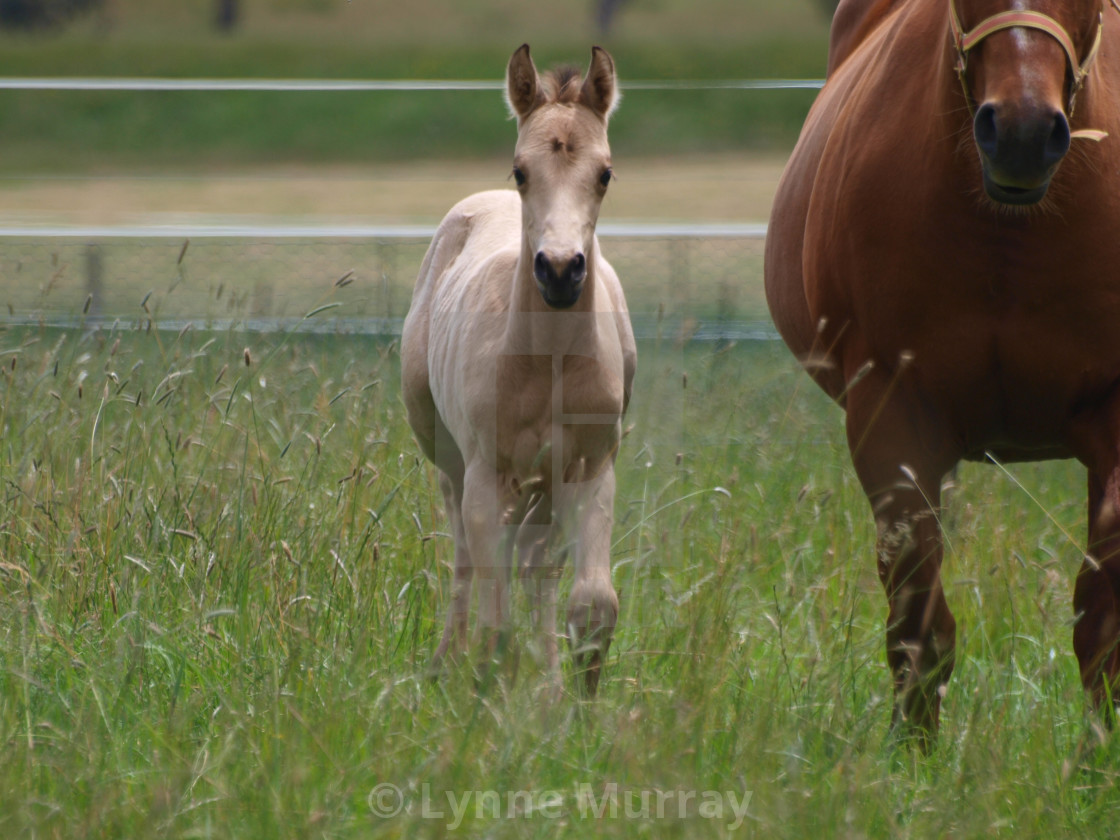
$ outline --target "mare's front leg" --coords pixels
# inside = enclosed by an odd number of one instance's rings
[[[611,579],[610,557],[615,481],[613,465],[608,464],[598,476],[587,480],[562,484],[558,490],[557,501],[561,522],[575,524],[575,538],[570,547],[574,560],[574,581],[568,604],[567,628],[577,674],[583,676],[586,692],[590,697],[596,694],[603,665],[607,657],[617,620],[619,604]]]
[[[1088,549],[1075,583],[1074,604],[1076,619],[1073,632],[1074,649],[1079,661],[1082,682],[1097,708],[1106,708],[1110,702],[1114,710],[1120,709],[1120,560],[1120,397],[1084,427],[1079,456],[1088,468]]]
[[[955,622],[944,597],[940,575],[943,551],[939,515],[941,478],[958,460],[939,425],[924,411],[919,397],[908,395],[901,379],[908,364],[904,359],[896,372],[876,368],[850,391],[847,398],[847,433],[854,466],[873,510],[877,531],[877,567],[889,604],[886,635],[888,663],[893,675],[895,700],[892,728],[901,734],[917,736],[921,749],[928,749],[937,730],[941,698],[954,666]]]

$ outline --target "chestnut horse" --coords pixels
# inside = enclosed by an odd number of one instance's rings
[[[766,291],[773,318],[782,336],[818,384],[844,407],[850,455],[876,520],[878,571],[888,599],[887,656],[895,688],[894,724],[928,746],[938,723],[940,702],[954,665],[955,623],[939,580],[943,549],[939,517],[942,478],[962,459],[1006,461],[1077,457],[1088,469],[1088,548],[1075,584],[1073,641],[1084,686],[1099,707],[1120,688],[1120,211],[1120,18],[1103,0],[842,0],[834,21],[830,76],[812,108],[779,186],[766,245]]]
[[[456,546],[451,601],[436,660],[464,649],[473,576],[479,581],[479,618],[490,655],[508,626],[511,571],[516,551],[519,572],[528,589],[543,656],[555,688],[560,687],[556,621],[558,578],[567,553],[574,554],[574,581],[568,604],[567,626],[575,660],[588,692],[594,694],[617,618],[618,600],[611,582],[610,549],[615,483],[613,466],[635,369],[636,350],[623,291],[615,272],[601,254],[595,231],[600,206],[612,177],[607,121],[618,101],[616,72],[610,54],[596,46],[586,80],[570,68],[539,77],[526,44],[514,53],[507,68],[507,100],[519,127],[512,174],[518,189],[478,193],[457,204],[442,221],[424,259],[404,327],[401,348],[404,399],[410,424],[425,455],[436,464]]]

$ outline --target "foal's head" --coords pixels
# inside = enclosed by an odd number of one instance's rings
[[[584,80],[575,69],[562,69],[539,76],[525,44],[514,53],[507,68],[507,99],[518,124],[518,139],[515,150],[513,175],[522,199],[523,247],[532,259],[533,275],[544,301],[553,308],[568,308],[576,303],[584,287],[600,205],[612,177],[610,151],[607,138],[607,120],[618,102],[617,83],[613,61],[607,51],[594,46],[590,68]]]

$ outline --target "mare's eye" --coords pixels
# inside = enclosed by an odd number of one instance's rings
[[[609,167],[604,170],[599,179],[600,184],[604,189],[608,186],[613,176],[613,170]]]
[[[513,177],[517,186],[520,187],[524,186],[526,182],[526,177],[523,171],[519,168],[515,166],[512,172]]]

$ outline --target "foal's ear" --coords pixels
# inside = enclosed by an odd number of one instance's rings
[[[506,100],[512,116],[516,117],[519,125],[544,99],[538,74],[531,58],[528,44],[524,44],[513,53],[508,65],[506,76]]]
[[[580,91],[580,101],[597,113],[606,121],[617,107],[620,99],[614,62],[609,53],[600,47],[594,46],[589,70]]]

